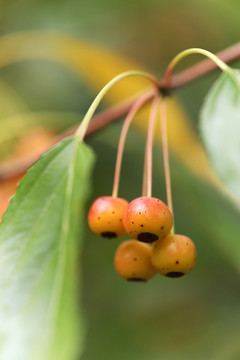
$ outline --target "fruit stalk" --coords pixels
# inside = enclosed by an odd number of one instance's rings
[[[184,58],[189,55],[196,54],[200,54],[207,57],[209,59],[214,62],[214,64],[218,67],[223,71],[227,72],[234,82],[239,89],[239,84],[237,80],[233,70],[223,61],[217,56],[210,52],[206,50],[199,48],[191,48],[181,52],[173,58],[166,69],[163,81],[163,86],[162,88],[166,91],[167,91],[172,88],[171,82],[172,78],[172,74],[177,64]]]
[[[174,221],[173,206],[172,201],[171,180],[170,170],[169,159],[168,145],[167,126],[167,117],[166,100],[163,98],[160,103],[160,116],[162,145],[163,157],[164,169],[165,179],[167,202],[168,207],[172,214],[173,218],[173,226],[171,232],[173,235],[175,231],[174,226]]]
[[[153,93],[147,93],[143,95],[134,103],[125,119],[121,132],[119,140],[115,169],[112,194],[113,198],[118,196],[119,183],[121,168],[123,152],[126,138],[129,128],[133,118],[142,106],[146,104],[153,96]]]
[[[159,96],[156,96],[153,101],[150,114],[148,130],[147,141],[146,146],[147,156],[146,158],[147,164],[146,168],[147,172],[147,179],[146,183],[147,183],[146,195],[149,197],[153,196],[152,195],[152,154],[153,140],[154,130],[157,112],[158,107],[159,103]]]
[[[159,80],[153,75],[149,73],[139,70],[133,70],[125,72],[124,72],[120,74],[115,77],[105,85],[96,97],[92,103],[82,121],[75,134],[77,141],[81,142],[84,138],[91,120],[98,106],[103,98],[110,89],[116,84],[122,80],[132,76],[137,76],[142,77],[151,82],[156,88],[157,89],[159,89],[160,85]]]

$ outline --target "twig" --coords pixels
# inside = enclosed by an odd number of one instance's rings
[[[128,112],[139,95],[127,100],[126,100],[103,111],[97,114],[93,117],[90,125],[85,136],[88,136],[103,128],[112,122],[117,120]],[[175,89],[188,83],[208,73],[218,67],[211,60],[205,59],[190,67],[172,76],[171,82],[169,90]],[[16,176],[16,175],[24,173],[27,169],[38,158],[33,158],[31,155],[17,160],[17,167],[16,165],[16,161],[10,162],[5,165],[1,165],[0,174],[0,181]],[[227,63],[236,60],[240,55],[240,42],[216,54],[220,59]],[[56,137],[55,143],[64,138],[73,134],[77,128],[76,126],[62,133],[62,134]],[[150,89],[145,92],[152,92],[156,89]],[[163,83],[161,79],[159,83]]]

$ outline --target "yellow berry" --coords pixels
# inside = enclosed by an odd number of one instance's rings
[[[114,260],[115,268],[118,274],[124,279],[134,281],[145,281],[151,278],[155,275],[156,271],[153,266],[151,262],[151,246],[147,244],[140,242],[136,240],[127,240],[120,244],[116,252]]]
[[[108,196],[104,196],[99,198],[94,201],[89,211],[88,216],[88,222],[89,226],[94,233],[100,236],[108,238],[120,237],[126,234],[123,224],[123,217],[126,209],[128,205],[128,203],[125,199]]]
[[[144,196],[137,198],[130,202],[126,210],[123,221],[127,233],[132,239],[137,239],[144,242],[152,242],[157,240],[169,234],[173,224],[172,215],[168,207],[160,200],[153,197],[149,197]]]
[[[174,234],[175,235],[169,235],[160,240],[157,241],[153,244],[151,258],[152,263],[156,270],[161,274],[172,278],[179,277],[189,273],[194,267],[196,262],[196,249],[194,244],[192,240],[186,236]]]

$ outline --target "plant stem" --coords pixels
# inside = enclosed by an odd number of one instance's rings
[[[115,84],[124,79],[131,76],[139,76],[144,78],[151,82],[152,84],[156,86],[158,90],[160,86],[159,81],[156,77],[146,72],[138,70],[132,70],[134,71],[129,71],[122,73],[115,77],[108,83],[103,88],[96,97],[92,103],[75,134],[76,138],[79,142],[82,141],[85,135],[90,122],[96,109],[103,98],[106,94]]]
[[[171,89],[174,89],[184,85],[200,77],[217,68],[217,65],[208,58],[203,60],[172,76]],[[216,56],[225,62],[230,62],[240,57],[240,42],[233,45],[216,54]]]
[[[119,183],[121,168],[123,152],[126,138],[129,128],[133,118],[140,108],[148,102],[153,96],[153,94],[149,93],[145,93],[147,94],[142,95],[133,105],[127,115],[122,128],[119,140],[117,155],[116,161],[114,178],[112,195],[113,197],[117,197],[118,195]]]
[[[147,170],[147,175],[146,179],[147,187],[146,196],[151,197],[152,195],[152,156],[153,138],[155,123],[157,112],[159,101],[159,96],[156,96],[153,101],[152,104],[149,120],[148,132],[146,146],[146,153],[147,155],[145,160],[147,163],[146,167],[145,165],[144,168],[146,172]]]
[[[145,196],[147,195],[147,174],[148,176],[147,171],[147,143],[146,143],[144,155],[144,163],[143,176],[142,191],[142,195]]]
[[[160,103],[160,112],[161,134],[162,142],[163,160],[164,168],[165,180],[166,190],[167,200],[167,204],[172,214],[173,218],[173,226],[171,232],[173,235],[175,231],[174,226],[174,221],[173,206],[172,201],[171,180],[170,170],[169,159],[168,145],[167,126],[167,118],[166,99],[165,101],[164,97]]]
[[[224,62],[215,55],[208,51],[203,49],[197,48],[193,48],[185,50],[184,50],[174,57],[168,66],[164,77],[164,89],[167,90],[171,88],[171,80],[172,74],[177,64],[184,58],[189,55],[196,54],[200,54],[205,56],[211,60],[223,71],[227,72],[234,82],[236,82],[236,78],[233,70]]]

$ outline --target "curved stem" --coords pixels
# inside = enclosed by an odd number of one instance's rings
[[[165,183],[166,186],[167,204],[172,214],[173,218],[173,226],[171,232],[173,235],[175,230],[174,227],[174,221],[173,206],[172,202],[171,181],[170,171],[169,160],[168,144],[167,127],[167,118],[166,99],[165,101],[164,97],[160,103],[160,112],[161,134],[162,141],[163,161],[164,165]]]
[[[144,166],[146,173],[147,171],[146,183],[147,187],[146,196],[151,197],[152,195],[152,154],[153,138],[155,123],[158,105],[159,103],[159,96],[156,96],[153,101],[150,114],[149,121],[148,132],[146,146],[146,160],[147,164],[148,165]]]
[[[90,122],[93,115],[99,104],[108,91],[117,83],[122,80],[128,77],[133,76],[139,76],[144,78],[151,82],[158,90],[160,85],[159,80],[154,76],[146,72],[138,70],[132,70],[134,71],[129,71],[122,73],[115,77],[108,83],[103,88],[96,97],[92,103],[75,134],[78,141],[82,141],[85,135]]]
[[[128,130],[133,118],[142,106],[152,98],[154,94],[152,93],[147,93],[143,95],[134,103],[125,119],[121,132],[119,140],[115,170],[112,195],[113,197],[117,197],[118,195],[119,182],[121,169],[122,159],[125,142]]]
[[[180,72],[174,75],[173,76],[171,82],[171,89],[180,87],[214,70],[218,66],[208,58],[202,60]],[[240,57],[240,43],[237,43],[217,53],[216,56],[226,63],[233,61]]]
[[[171,88],[171,80],[172,74],[177,64],[185,57],[189,55],[196,54],[200,54],[205,56],[211,60],[223,71],[227,72],[232,79],[236,84],[239,88],[239,85],[237,81],[233,70],[225,63],[215,55],[208,51],[203,49],[197,48],[193,48],[185,50],[184,50],[174,57],[168,66],[164,77],[164,88],[167,90]]]

